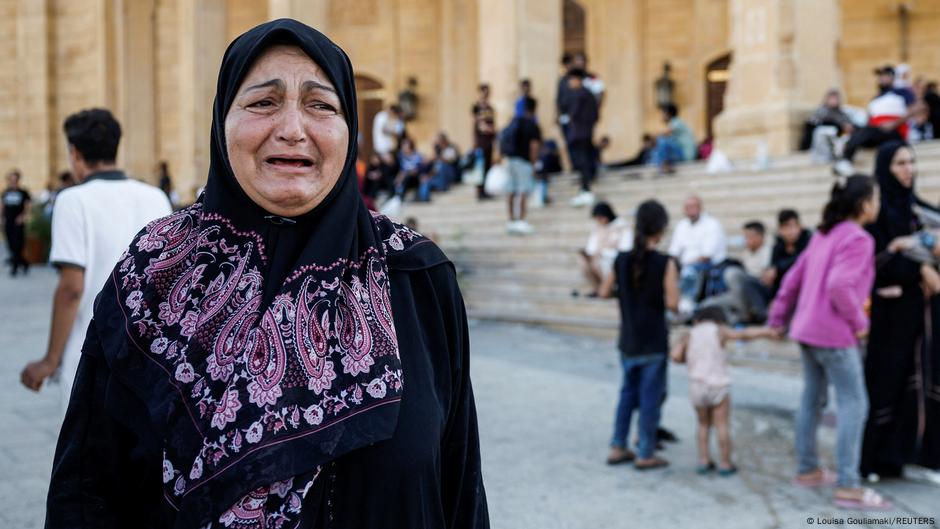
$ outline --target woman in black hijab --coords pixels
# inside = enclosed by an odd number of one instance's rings
[[[470,383],[466,316],[451,263],[430,240],[367,210],[359,195],[355,171],[357,122],[353,72],[346,54],[322,34],[294,20],[278,20],[258,26],[233,41],[223,58],[214,106],[209,177],[205,192],[196,204],[149,225],[133,241],[98,298],[57,449],[48,500],[46,527],[305,528],[488,528],[474,402]]]
[[[940,276],[934,266],[910,259],[902,253],[905,238],[916,233],[923,227],[915,212],[915,207],[934,209],[915,195],[916,165],[913,149],[904,142],[891,142],[881,146],[877,154],[875,170],[881,192],[881,208],[878,220],[868,228],[876,240],[876,277],[871,306],[871,326],[865,367],[870,409],[863,444],[861,471],[863,475],[877,474],[882,477],[900,477],[904,464],[915,464],[934,469],[940,468],[940,341],[932,337],[932,329],[940,329]],[[935,254],[940,246],[926,238],[920,238]]]

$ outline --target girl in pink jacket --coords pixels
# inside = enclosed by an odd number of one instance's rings
[[[892,504],[870,489],[861,487],[859,469],[861,442],[868,411],[868,405],[863,366],[858,340],[867,336],[869,322],[864,307],[874,281],[874,239],[861,227],[877,219],[879,205],[873,180],[868,176],[856,175],[835,183],[824,211],[821,225],[796,263],[785,276],[770,311],[769,325],[781,333],[789,324],[789,336],[801,345],[804,387],[796,428],[796,447],[799,468],[794,484],[811,487],[835,484],[834,503],[840,507],[861,510],[887,510]],[[820,467],[816,445],[816,435],[821,413],[825,406],[829,382],[834,386],[837,400],[837,475]]]

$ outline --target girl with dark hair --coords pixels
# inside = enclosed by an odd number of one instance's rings
[[[874,183],[869,176],[856,175],[835,183],[824,210],[822,222],[805,250],[785,276],[770,311],[769,326],[782,335],[788,324],[790,337],[801,345],[804,386],[796,427],[796,449],[798,457],[798,474],[793,482],[799,486],[812,487],[835,484],[834,503],[840,507],[864,510],[885,510],[892,504],[870,489],[861,487],[858,468],[862,435],[868,410],[859,340],[867,336],[869,323],[864,307],[874,279],[874,239],[861,227],[877,218],[879,208]],[[829,381],[834,387],[837,398],[837,476],[820,467],[816,445],[816,436],[821,413],[825,406]]]
[[[603,202],[599,202],[592,209],[591,216],[595,223],[585,247],[579,252],[582,258],[582,266],[584,275],[590,285],[591,290],[587,297],[597,297],[601,286],[611,274],[614,261],[620,251],[624,251],[630,249],[630,242],[627,222],[622,218],[617,216],[610,204]]]
[[[668,330],[665,311],[678,309],[679,294],[677,265],[669,256],[656,250],[664,235],[668,222],[668,215],[664,207],[653,199],[641,204],[636,213],[633,250],[619,254],[613,266],[613,273],[602,287],[602,295],[608,295],[615,280],[621,313],[619,347],[624,376],[615,418],[614,431],[607,463],[612,464],[633,461],[636,469],[642,470],[666,466],[669,462],[654,455],[661,403],[665,392],[668,346]],[[637,408],[639,435],[638,454],[626,448],[632,414]]]
[[[877,221],[868,228],[875,240],[877,270],[871,306],[871,330],[865,366],[870,412],[863,443],[861,469],[862,475],[901,476],[904,464],[914,464],[935,470],[940,469],[940,341],[934,339],[932,330],[940,327],[940,276],[934,266],[909,258],[905,251],[905,241],[914,241],[928,253],[940,255],[936,237],[925,231],[914,210],[918,208],[937,211],[915,194],[916,164],[913,150],[903,142],[892,142],[882,145],[877,154],[875,170],[881,189],[881,211]]]

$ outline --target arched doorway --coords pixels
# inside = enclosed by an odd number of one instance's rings
[[[722,56],[714,60],[707,65],[705,75],[705,110],[706,114],[705,118],[706,132],[708,137],[713,137],[713,123],[715,118],[722,112],[724,105],[724,98],[730,71],[731,53]]]
[[[586,16],[585,9],[577,2],[573,0],[564,0],[562,17],[563,23],[563,53],[570,54],[582,53],[586,51]]]
[[[373,150],[372,125],[376,114],[383,109],[385,102],[385,93],[382,83],[372,77],[365,75],[356,75],[355,80],[358,99],[359,139],[359,158],[367,161]]]

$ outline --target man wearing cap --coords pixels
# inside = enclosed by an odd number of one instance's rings
[[[852,163],[855,152],[861,147],[874,148],[886,142],[894,140],[902,140],[906,137],[907,127],[906,122],[909,116],[908,103],[904,96],[894,87],[895,73],[892,66],[887,65],[875,70],[878,80],[878,95],[869,102],[868,109],[869,119],[867,125],[854,131],[844,148],[842,158],[834,166],[834,172],[843,176],[849,176],[856,172]]]

